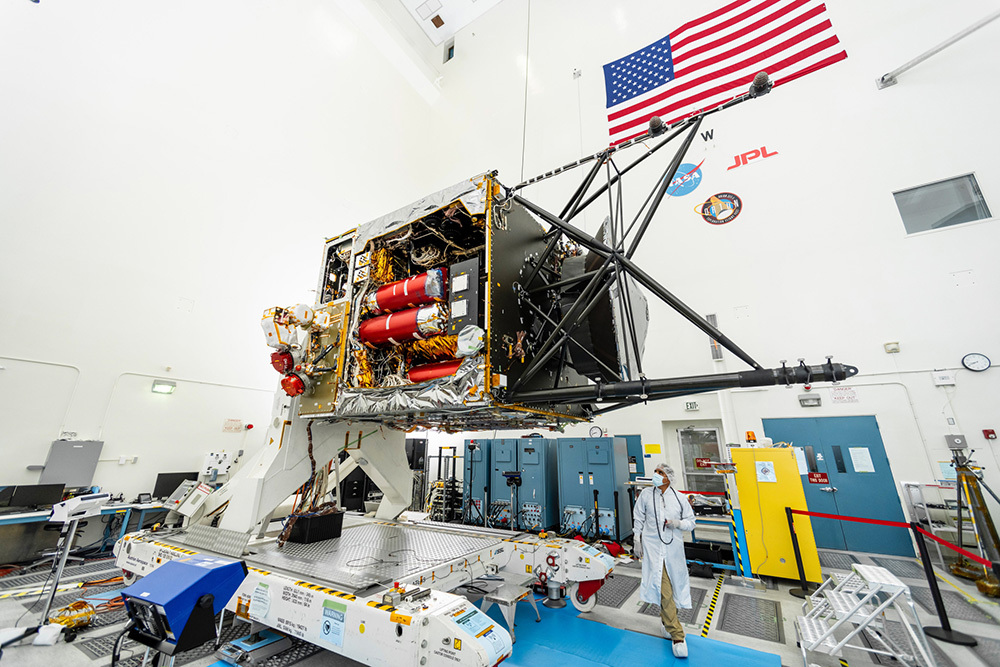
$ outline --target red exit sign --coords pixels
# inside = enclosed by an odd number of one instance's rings
[[[814,484],[829,484],[828,474],[824,473],[814,473],[810,472],[808,475],[808,479],[809,483]]]
[[[711,468],[711,458],[695,458],[694,460],[696,468]]]

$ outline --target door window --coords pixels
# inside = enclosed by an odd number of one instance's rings
[[[685,490],[700,492],[724,492],[724,483],[723,476],[716,474],[712,466],[704,467],[707,462],[718,462],[722,461],[718,430],[710,428],[689,428],[687,429],[678,429],[678,439],[683,467]]]

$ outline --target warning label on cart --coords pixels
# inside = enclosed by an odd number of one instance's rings
[[[320,639],[329,644],[339,647],[343,647],[344,630],[346,618],[346,605],[341,603],[330,600],[323,600],[322,616],[320,630]]]
[[[261,621],[266,617],[270,607],[270,598],[268,585],[263,583],[258,583],[252,594],[249,609],[249,615],[251,619]]]
[[[491,618],[474,606],[464,607],[451,616],[451,620],[463,630],[479,641],[479,645],[487,651],[487,664],[496,664],[507,652],[508,642],[502,638]]]

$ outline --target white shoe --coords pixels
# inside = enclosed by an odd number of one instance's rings
[[[674,644],[673,645],[673,653],[675,657],[680,658],[688,658],[688,648],[685,640]]]

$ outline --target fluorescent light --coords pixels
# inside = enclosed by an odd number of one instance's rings
[[[172,394],[176,388],[176,382],[172,381],[157,379],[153,381],[152,388],[152,393],[167,394]]]

